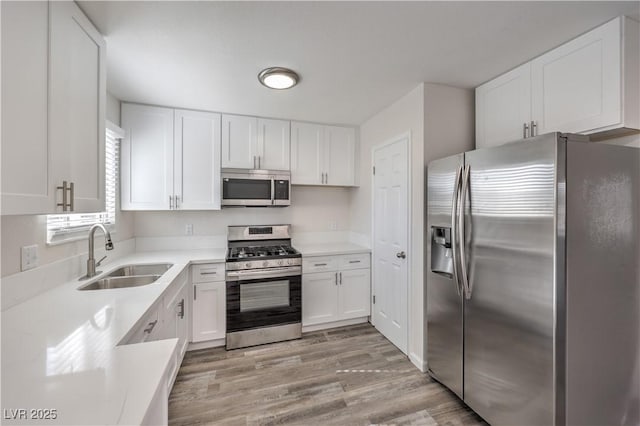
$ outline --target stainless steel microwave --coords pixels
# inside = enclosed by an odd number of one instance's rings
[[[286,171],[253,170],[239,169],[222,169],[222,206],[249,206],[272,207],[282,207],[290,205],[290,172]]]

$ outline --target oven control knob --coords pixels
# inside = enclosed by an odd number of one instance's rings
[[[284,265],[284,260],[279,260],[278,263],[279,267],[280,266]]]
[[[248,268],[251,268],[251,262],[248,262],[244,265]]]

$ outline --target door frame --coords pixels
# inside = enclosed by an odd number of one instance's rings
[[[407,157],[406,159],[407,175],[407,248],[407,280],[406,284],[407,290],[406,311],[406,338],[407,346],[405,355],[408,356],[409,348],[409,339],[411,335],[411,326],[409,322],[411,305],[409,302],[412,278],[413,253],[411,251],[413,241],[411,231],[413,215],[412,214],[412,166],[411,162],[412,142],[411,131],[409,130],[378,144],[373,146],[371,152],[371,167],[373,168],[375,164],[375,155],[377,151],[395,143],[405,140]],[[373,296],[376,292],[376,279],[373,262],[376,253],[375,244],[375,193],[374,176],[372,170],[371,191],[371,235],[372,257],[372,272],[371,276],[372,290],[372,296],[370,302],[371,310],[370,323],[375,326],[375,307],[373,303]]]

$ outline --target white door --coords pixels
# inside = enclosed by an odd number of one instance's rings
[[[531,114],[531,64],[527,63],[476,88],[476,148],[481,148],[499,145],[504,143],[521,139],[525,136],[525,125],[530,126]]]
[[[231,115],[222,115],[222,156],[221,167],[226,168],[258,169],[257,136],[257,120],[255,117]]]
[[[284,120],[258,119],[258,127],[257,140],[258,146],[257,150],[258,154],[258,168],[265,170],[290,170],[290,122]]]
[[[174,109],[123,103],[121,111],[122,119],[122,127],[125,131],[125,137],[122,141],[121,152],[121,210],[168,210],[170,206],[170,199],[173,195],[174,165],[173,149],[174,145]]]
[[[175,114],[174,161],[175,173],[174,180],[175,208],[185,210],[220,210],[220,135],[221,118],[220,114],[182,110],[176,110]]]
[[[351,128],[332,126],[325,126],[325,165],[324,170],[326,174],[326,183],[330,185],[351,186],[355,184],[355,172],[354,168],[355,162],[355,129]]]
[[[0,3],[1,13],[1,45],[2,81],[1,132],[2,214],[33,214],[52,213],[56,211],[53,190],[54,184],[49,184],[48,163],[49,142],[47,133],[48,61],[48,11],[49,3],[43,1],[35,2],[10,2],[4,1]]]
[[[192,325],[192,342],[198,342],[223,338],[225,337],[226,323],[226,302],[225,297],[226,291],[226,282],[208,282],[202,283],[194,284],[194,289],[192,311],[193,324]]]
[[[341,319],[345,319],[363,317],[369,316],[371,303],[370,294],[370,269],[353,269],[339,272],[339,296],[338,305],[339,315]]]
[[[303,326],[318,324],[337,320],[338,308],[338,272],[322,272],[320,273],[313,273],[303,274],[302,279],[302,322]]]
[[[375,326],[380,332],[403,352],[407,354],[408,326],[408,264],[412,254],[407,252],[409,246],[408,235],[409,202],[408,195],[408,154],[409,138],[405,137],[387,145],[374,148],[374,161],[375,173],[373,177],[373,287],[374,291],[373,320]]]
[[[538,134],[553,132],[587,132],[621,122],[621,42],[621,19],[616,19],[537,58],[531,62],[533,119],[537,120]]]
[[[104,210],[105,174],[105,154],[106,58],[105,54],[106,44],[103,38],[75,3],[68,1],[50,2],[49,107],[49,125],[50,151],[54,190],[64,180],[74,183],[73,200],[73,212],[98,212]]]
[[[310,123],[291,122],[291,184],[323,184],[323,178],[324,126]]]

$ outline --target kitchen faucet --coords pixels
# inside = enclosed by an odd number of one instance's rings
[[[86,275],[79,279],[83,280],[90,278],[97,274],[96,269],[96,262],[94,256],[94,236],[96,229],[100,228],[103,232],[105,236],[105,249],[109,251],[109,250],[113,250],[113,243],[109,231],[101,224],[95,224],[90,227],[88,238],[88,250],[87,271]],[[104,258],[97,263],[99,264]]]

